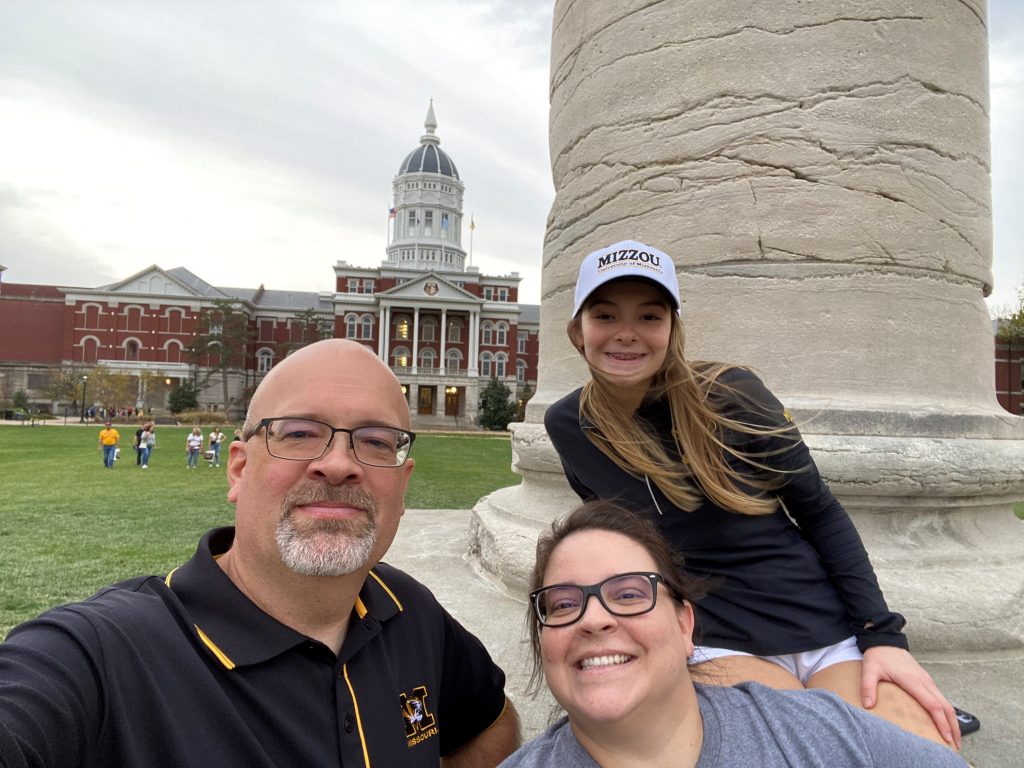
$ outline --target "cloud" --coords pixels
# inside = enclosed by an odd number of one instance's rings
[[[384,257],[391,182],[403,157],[418,145],[428,101],[433,97],[442,146],[456,162],[466,187],[464,209],[475,217],[474,263],[486,272],[521,272],[523,301],[539,302],[541,258],[546,219],[553,197],[547,142],[548,74],[552,3],[548,0],[379,0],[369,3],[178,0],[174,2],[94,0],[78,3],[17,2],[5,4],[0,31],[0,119],[6,139],[1,146],[0,257],[11,282],[81,282],[89,285],[126,276],[154,262],[166,267],[185,266],[216,285],[258,284],[300,290],[330,290],[335,260],[375,267]],[[1024,172],[1019,136],[1024,135],[1024,12],[1016,0],[990,2],[994,217],[996,286],[990,304],[1011,302],[1024,275],[1019,245],[1024,239],[1019,180]]]

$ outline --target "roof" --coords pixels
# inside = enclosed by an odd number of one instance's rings
[[[0,288],[0,298],[23,298],[56,300],[63,301],[65,296],[64,292],[58,287],[49,285],[8,283],[4,282]]]
[[[432,173],[447,176],[460,181],[459,175],[454,163],[446,153],[439,148],[440,140],[435,134],[437,124],[431,99],[424,125],[426,133],[420,139],[420,146],[407,155],[399,168],[398,175],[414,173]]]
[[[424,144],[413,151],[404,159],[398,173],[401,175],[411,173],[433,173],[448,176],[460,180],[459,174],[453,162],[447,154],[437,146],[432,144]]]

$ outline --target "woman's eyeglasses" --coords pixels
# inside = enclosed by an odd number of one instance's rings
[[[658,582],[668,584],[665,578],[658,573],[648,572],[630,572],[612,576],[597,584],[586,586],[571,584],[559,584],[543,587],[530,593],[530,599],[540,624],[545,627],[561,627],[570,625],[580,620],[584,614],[590,596],[595,596],[609,613],[616,616],[636,616],[652,611],[656,604]]]

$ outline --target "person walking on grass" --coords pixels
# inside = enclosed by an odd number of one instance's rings
[[[219,467],[219,456],[221,444],[227,436],[221,431],[219,427],[215,426],[209,436],[209,450],[212,451],[212,460],[209,466],[215,466]]]
[[[143,448],[141,440],[142,433],[143,433],[146,425],[140,425],[140,427],[135,431],[133,441],[133,447],[136,453],[136,466],[142,466],[142,456]]]
[[[120,437],[118,431],[112,427],[112,423],[106,420],[104,429],[99,432],[99,449],[103,455],[103,459],[104,467],[112,469],[114,465]]]
[[[153,422],[147,422],[143,427],[142,433],[140,437],[140,444],[142,460],[141,469],[148,469],[148,462],[155,445],[155,426]]]
[[[199,457],[202,450],[203,442],[203,437],[200,427],[195,427],[187,437],[186,441],[187,461],[187,468],[197,468]]]

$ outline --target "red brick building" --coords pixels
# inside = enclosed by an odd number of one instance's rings
[[[196,360],[187,352],[201,330],[201,316],[218,302],[231,301],[245,315],[251,339],[238,370],[227,374],[228,406],[236,417],[245,409],[247,393],[272,366],[297,345],[309,342],[311,317],[317,336],[354,339],[370,348],[391,366],[401,381],[417,426],[465,426],[475,423],[480,390],[492,377],[503,381],[520,400],[535,391],[538,354],[539,306],[518,304],[519,275],[486,275],[470,264],[472,254],[463,247],[462,183],[454,163],[440,147],[431,105],[419,146],[405,157],[395,178],[386,257],[376,268],[336,263],[334,291],[305,292],[214,286],[183,267],[167,270],[155,265],[115,283],[94,287],[0,284],[0,399],[22,388],[32,399],[58,412],[65,403],[44,400],[49,371],[62,366],[85,370],[98,366],[139,378],[137,407],[159,406],[144,389],[144,373],[170,384],[184,380],[204,381],[216,363],[216,341],[208,358]],[[199,399],[208,408],[221,407],[223,390],[218,373]]]
[[[1003,408],[1016,415],[1024,415],[1024,365],[1024,338],[1010,339],[1002,339],[997,336],[995,340],[995,387],[998,401]]]

